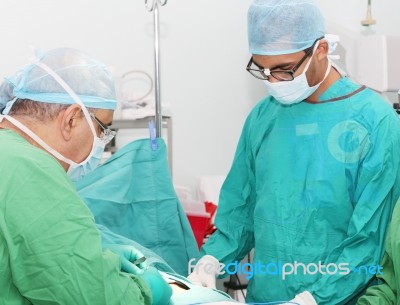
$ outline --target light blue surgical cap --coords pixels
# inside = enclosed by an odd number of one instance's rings
[[[260,55],[272,55],[289,54],[301,51],[311,46],[319,38],[324,36],[324,21],[319,9],[313,0],[254,0],[248,11],[248,37],[250,53]]]
[[[117,105],[114,81],[109,71],[105,65],[81,51],[68,48],[57,48],[42,54],[36,61],[44,64],[57,74],[74,92],[80,99],[85,106],[89,108],[114,110]],[[6,77],[4,82],[0,87],[0,109],[5,108],[7,113],[15,98],[32,100],[38,102],[64,104],[74,104],[75,101],[48,71],[37,65],[33,62],[11,77]]]

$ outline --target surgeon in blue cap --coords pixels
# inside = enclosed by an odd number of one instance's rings
[[[103,244],[93,216],[77,192],[72,180],[77,180],[95,169],[101,159],[105,145],[114,137],[115,132],[109,129],[116,106],[116,98],[113,79],[105,65],[81,51],[68,48],[57,48],[42,54],[14,76],[6,78],[0,89],[0,171],[1,175],[0,202],[0,304],[126,304],[167,305],[173,291],[156,269],[142,264],[143,255],[132,246]]]
[[[343,75],[331,62],[329,55],[334,49],[334,38],[325,34],[324,21],[318,8],[313,0],[254,0],[248,11],[248,38],[251,57],[246,69],[255,77],[264,83],[269,94],[256,105],[245,122],[231,169],[221,189],[216,221],[217,230],[202,247],[200,257],[189,279],[204,286],[213,287],[221,266],[240,261],[254,248],[253,275],[249,282],[246,298],[247,302],[291,301],[303,305],[325,305],[352,304],[367,287],[374,283],[375,273],[382,272],[379,264],[383,256],[385,235],[392,211],[400,193],[400,122],[392,107],[377,93]]]

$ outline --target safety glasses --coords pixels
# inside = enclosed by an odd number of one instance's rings
[[[101,140],[105,145],[109,143],[115,136],[116,135],[116,131],[111,130],[111,129],[97,118],[93,113],[89,113],[92,119],[96,121],[102,129],[102,131],[99,137]]]
[[[259,79],[264,80],[269,80],[270,75],[271,76],[280,81],[293,81],[295,73],[305,60],[308,56],[312,55],[314,47],[318,40],[324,38],[322,37],[316,40],[311,47],[304,50],[305,54],[296,65],[295,65],[289,70],[270,70],[262,67],[257,64],[253,61],[253,57],[251,57],[246,69],[251,75]]]

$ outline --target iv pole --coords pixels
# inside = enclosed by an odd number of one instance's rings
[[[155,117],[156,123],[156,137],[161,138],[162,134],[162,110],[160,98],[160,72],[159,49],[159,5],[164,6],[168,0],[153,0],[152,4],[147,3],[150,1],[145,0],[145,6],[149,12],[153,12],[154,18],[154,47],[155,69],[155,105],[156,113]]]

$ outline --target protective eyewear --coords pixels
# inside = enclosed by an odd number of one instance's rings
[[[116,131],[111,130],[109,127],[102,122],[92,113],[90,113],[91,118],[95,120],[99,125],[102,129],[102,131],[99,137],[101,140],[105,145],[109,143],[115,136],[116,135]]]
[[[304,50],[305,54],[296,65],[292,68],[288,70],[270,70],[262,67],[257,64],[253,61],[253,57],[251,57],[249,62],[247,65],[246,70],[253,76],[259,79],[264,80],[269,80],[270,75],[279,81],[293,81],[295,73],[306,59],[308,56],[312,55],[314,47],[317,41],[324,37],[320,37],[313,44],[313,45],[308,48]]]

